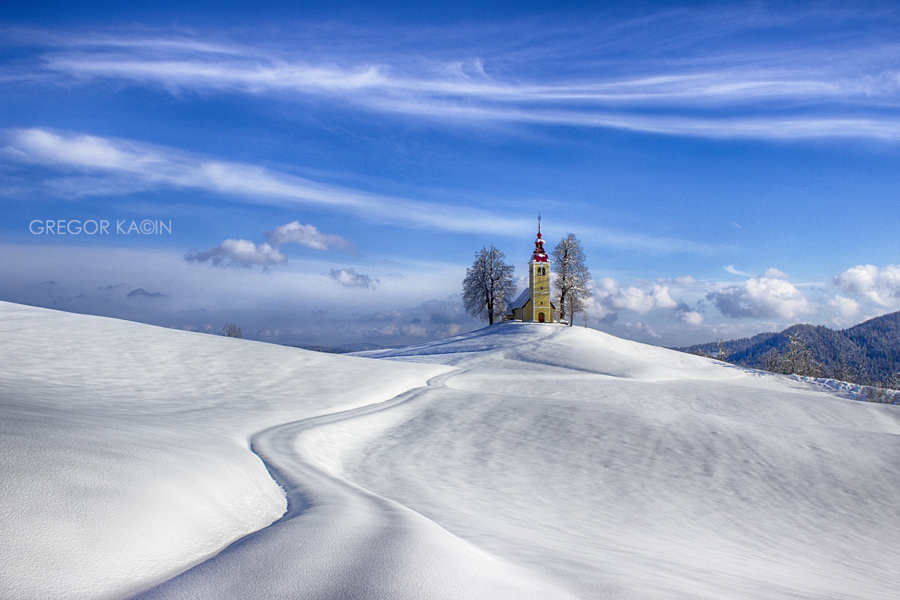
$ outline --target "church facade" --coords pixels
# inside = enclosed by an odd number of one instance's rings
[[[555,322],[555,308],[551,302],[550,285],[550,261],[544,249],[539,219],[537,237],[533,254],[529,264],[529,287],[522,292],[514,301],[509,304],[506,319],[531,322]]]

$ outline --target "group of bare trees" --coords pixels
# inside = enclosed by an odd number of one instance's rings
[[[799,338],[799,334],[788,334],[789,343],[787,347],[781,352],[774,348],[769,349],[762,357],[764,370],[784,374],[794,374],[811,377],[819,377],[823,374],[824,368],[822,364],[816,360],[811,349]]]
[[[811,349],[799,338],[799,333],[788,334],[789,343],[782,352],[772,347],[763,356],[763,368],[767,371],[784,374],[793,374],[810,377],[824,377],[826,370],[824,365],[816,360]],[[874,381],[864,377],[860,369],[842,361],[831,370],[830,378],[862,385],[866,399],[873,402],[896,403],[900,400],[900,372],[893,373],[887,382]]]
[[[463,284],[463,301],[467,312],[478,319],[487,320],[491,324],[503,314],[507,304],[517,289],[513,279],[514,267],[505,262],[505,254],[493,245],[476,252],[474,264],[467,271]],[[560,321],[567,318],[571,326],[574,315],[585,310],[587,300],[591,295],[590,283],[591,279],[582,245],[573,233],[568,233],[551,252],[552,263],[551,267],[554,274],[554,297],[556,301]]]
[[[727,349],[725,348],[723,339],[719,339],[716,341],[717,347],[717,351],[714,353],[701,350],[692,351],[692,354],[725,362],[729,362],[728,360],[729,354]]]
[[[223,333],[226,337],[239,338],[243,338],[243,336],[241,328],[234,324],[235,323],[227,322],[223,328]]]

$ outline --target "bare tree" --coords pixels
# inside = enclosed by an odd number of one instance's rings
[[[516,287],[513,280],[514,267],[504,262],[505,254],[491,244],[490,248],[483,247],[477,254],[473,265],[468,269],[463,284],[463,301],[467,312],[479,319],[487,319],[492,325],[495,318],[503,314],[505,306],[505,301],[515,293]]]
[[[720,361],[724,362],[728,362],[728,358],[729,354],[727,349],[725,348],[723,339],[719,338],[716,343],[717,343],[717,353],[713,358]]]
[[[831,377],[834,379],[847,382],[858,383],[863,380],[859,365],[853,365],[847,361],[846,357],[842,354],[838,358],[832,369]]]
[[[769,348],[762,356],[763,368],[765,371],[778,373],[781,372],[780,363],[781,356],[776,348]]]
[[[228,337],[237,338],[243,338],[242,330],[234,324],[227,321],[223,329],[224,335]]]
[[[820,377],[823,371],[823,366],[814,358],[814,354],[800,338],[798,333],[788,334],[789,343],[782,353],[772,348],[763,355],[764,369],[768,371],[785,374],[796,374],[801,376]]]
[[[581,242],[572,233],[568,233],[557,245],[551,254],[553,262],[553,270],[557,276],[555,282],[555,297],[558,303],[560,321],[568,317],[569,326],[573,326],[574,314],[585,311],[585,301],[591,296],[590,283],[591,277],[585,262],[585,256]]]
[[[822,374],[822,365],[815,359],[812,351],[805,343],[800,340],[799,334],[788,334],[790,342],[788,347],[784,355],[784,367],[786,373],[792,373],[803,376],[818,377]]]
[[[900,390],[900,371],[898,371],[893,373],[888,382],[888,387],[894,390]]]

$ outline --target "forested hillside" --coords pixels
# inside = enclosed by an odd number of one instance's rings
[[[818,368],[818,375],[864,384],[891,385],[900,371],[900,311],[878,317],[844,330],[834,330],[823,326],[795,325],[778,333],[766,332],[749,338],[696,345],[679,349],[687,352],[719,357],[731,363],[748,367],[764,369],[771,365],[774,358],[785,353],[791,345],[791,338],[805,346]]]

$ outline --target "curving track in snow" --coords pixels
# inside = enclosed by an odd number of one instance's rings
[[[444,382],[456,374],[452,372],[432,378],[426,387],[413,389],[386,402],[275,426],[253,435],[252,448],[288,496],[288,508],[283,517],[270,526],[242,538],[211,559],[136,597],[143,599],[182,598],[401,599],[529,599],[572,598],[568,594],[448,533],[436,524],[408,508],[351,483],[341,476],[339,458],[332,453],[360,443],[419,409],[415,402],[432,401],[449,392]],[[326,440],[332,428],[337,430],[340,440]],[[319,441],[331,441],[329,447],[316,447]]]

